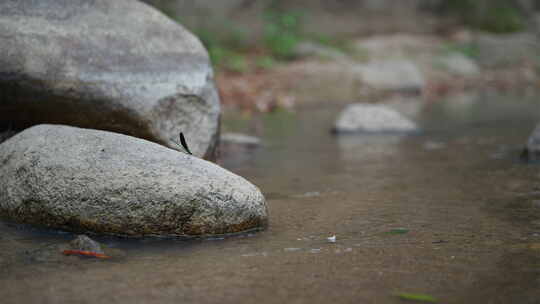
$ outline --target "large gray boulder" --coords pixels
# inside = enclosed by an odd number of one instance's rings
[[[111,132],[56,125],[38,125],[19,133],[0,145],[0,216],[19,222],[71,231],[130,236],[204,236],[240,232],[264,227],[267,221],[266,201],[258,188],[244,179],[210,162],[140,139]]]
[[[6,0],[0,2],[0,125],[9,125],[19,130],[39,123],[57,123],[118,132],[150,140],[172,148],[177,148],[174,142],[181,130],[190,141],[192,153],[212,159],[218,136],[220,106],[207,53],[198,39],[181,26],[149,6],[134,0]]]
[[[340,114],[333,129],[333,133],[353,133],[357,132],[362,133],[403,133],[418,132],[419,128],[416,124],[395,110],[385,105],[357,103],[348,105]]]

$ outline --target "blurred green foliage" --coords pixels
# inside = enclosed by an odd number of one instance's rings
[[[214,66],[224,68],[236,72],[245,72],[248,68],[248,62],[246,56],[241,53],[247,48],[247,35],[239,30],[230,30],[219,33],[205,29],[195,29],[194,32],[199,38],[207,49],[211,60]]]
[[[262,69],[269,69],[273,67],[277,64],[277,61],[271,56],[261,56],[256,59],[256,67]]]
[[[247,55],[254,45],[249,42],[248,34],[231,25],[226,27],[226,30],[218,32],[202,28],[196,29],[192,29],[207,49],[211,60],[214,66],[235,72],[245,72],[252,66],[259,69],[268,69],[274,67],[278,61],[284,60],[294,59],[294,50],[298,43],[304,39],[301,34],[301,19],[302,13],[290,11],[282,11],[269,7],[263,13],[264,18],[262,44],[256,47],[263,47],[262,55],[256,56],[251,63]]]
[[[436,303],[439,301],[438,300],[430,295],[425,294],[411,293],[400,293],[396,295],[400,298],[400,299],[408,301],[423,302],[432,303]]]
[[[264,43],[273,56],[279,59],[292,59],[296,45],[302,40],[301,33],[301,13],[294,11],[282,11],[271,9],[267,9],[264,13],[264,18],[265,22],[264,27]]]
[[[215,67],[235,72],[245,72],[251,69],[270,69],[281,61],[295,59],[295,49],[300,42],[310,40],[325,46],[336,49],[360,61],[364,60],[367,55],[352,47],[349,39],[332,37],[321,35],[306,35],[303,29],[303,22],[306,12],[288,9],[282,0],[273,0],[263,11],[262,37],[258,40],[250,36],[250,29],[242,29],[232,23],[223,25],[223,30],[192,29],[208,50],[211,60]],[[516,0],[449,0],[443,2],[442,12],[453,14],[462,19],[465,24],[474,28],[497,33],[506,33],[524,30],[526,19],[516,4]],[[459,52],[471,58],[476,58],[478,53],[474,45],[453,44],[445,47],[444,52]]]
[[[471,27],[494,33],[508,33],[520,31],[525,29],[525,22],[526,18],[516,5],[515,1],[509,0],[452,0],[445,2],[445,8],[459,17],[462,18],[463,22]]]
[[[460,53],[472,59],[477,59],[479,56],[479,52],[478,48],[475,44],[469,43],[465,44],[461,43],[453,43],[449,44],[445,44],[443,47],[443,53],[447,54],[455,52]]]

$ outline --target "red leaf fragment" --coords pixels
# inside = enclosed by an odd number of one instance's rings
[[[98,253],[92,251],[74,250],[64,250],[63,253],[65,255],[79,255],[98,258],[104,259],[111,258],[111,257],[104,254]]]

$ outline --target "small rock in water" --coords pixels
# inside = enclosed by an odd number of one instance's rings
[[[529,138],[526,146],[521,155],[522,160],[535,162],[536,161],[540,161],[540,124],[538,124],[533,132]]]
[[[105,254],[100,244],[92,239],[85,235],[78,235],[75,239],[70,242],[70,246],[71,246],[73,250],[88,251],[101,254]]]
[[[352,133],[356,132],[361,133],[409,133],[418,132],[419,130],[418,126],[398,112],[387,106],[361,103],[349,105],[342,111],[337,120],[334,127],[333,132],[338,133]]]
[[[316,197],[321,195],[320,192],[314,191],[312,192],[307,192],[297,196],[298,197],[308,198],[312,197]]]
[[[259,138],[239,133],[223,133],[220,139],[223,144],[227,144],[242,145],[250,147],[257,147],[261,145],[261,141]]]

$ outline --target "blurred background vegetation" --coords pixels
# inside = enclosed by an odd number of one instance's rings
[[[299,42],[307,40],[314,41],[332,48],[347,50],[347,39],[353,36],[360,36],[398,32],[443,34],[457,28],[462,27],[494,33],[512,33],[526,30],[538,32],[538,25],[540,5],[540,0],[338,0],[334,1],[314,0],[287,1],[281,0],[232,0],[222,1],[200,0],[146,0],[146,2],[158,8],[187,27],[199,36],[209,51],[213,63],[219,68],[239,72],[244,72],[251,69],[265,69],[274,66],[276,62],[295,59],[294,49]]]

